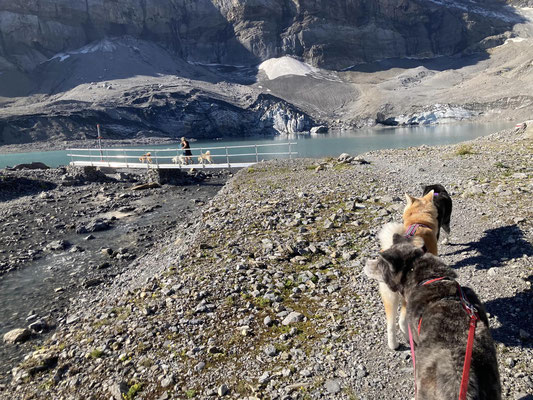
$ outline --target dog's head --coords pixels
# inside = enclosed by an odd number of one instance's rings
[[[434,190],[430,190],[427,194],[420,198],[416,198],[406,194],[407,203],[404,210],[403,217],[404,221],[409,221],[412,216],[422,214],[428,214],[428,217],[433,218],[437,218],[437,210],[434,204]]]
[[[408,273],[412,270],[414,262],[419,258],[423,256],[424,252],[421,248],[414,245],[412,240],[398,234],[394,234],[393,239],[393,246],[386,250],[380,253],[378,259],[372,260],[368,260],[364,269],[365,274],[369,277],[385,283],[393,291],[398,292],[402,292],[404,283]]]

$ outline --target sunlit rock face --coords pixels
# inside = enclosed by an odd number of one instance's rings
[[[301,57],[312,65],[328,68],[341,69],[359,63],[398,57],[428,57],[457,54],[485,39],[505,32],[520,20],[513,8],[498,0],[478,2],[469,0],[444,1],[440,0],[151,0],[118,0],[114,1],[94,0],[79,1],[65,0],[0,0],[0,69],[13,68],[28,70],[58,53],[82,47],[101,38],[127,35],[160,43],[188,61],[248,65],[256,64],[269,58],[290,55]]]

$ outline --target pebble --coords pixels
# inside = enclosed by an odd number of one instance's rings
[[[327,391],[331,394],[336,394],[340,392],[341,391],[341,387],[338,381],[336,380],[327,380],[325,384],[325,387]]]
[[[227,396],[225,395],[229,394],[229,387],[225,384],[221,384],[223,385],[220,385],[217,391],[218,395],[222,397],[223,396]]]
[[[298,312],[294,311],[290,313],[283,319],[282,324],[283,325],[285,326],[303,321],[304,317],[303,314],[302,314]]]
[[[273,357],[277,355],[277,350],[274,345],[268,344],[263,348],[263,352],[267,355],[271,357]]]

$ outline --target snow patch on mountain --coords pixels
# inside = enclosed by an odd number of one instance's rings
[[[91,43],[78,49],[67,52],[55,54],[49,61],[55,59],[59,59],[60,62],[62,62],[70,57],[71,55],[86,54],[98,52],[112,52],[116,50],[116,45],[109,40],[105,38],[104,40],[96,42]]]
[[[272,58],[267,60],[260,64],[258,68],[266,74],[269,80],[273,80],[279,77],[289,75],[294,75],[303,76],[318,72],[318,69],[306,63],[300,61],[288,56],[277,58]]]

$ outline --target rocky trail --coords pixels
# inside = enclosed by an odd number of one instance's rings
[[[404,399],[413,397],[412,366],[406,341],[397,352],[386,347],[384,314],[376,283],[365,276],[361,267],[378,252],[377,232],[385,222],[401,220],[405,192],[418,196],[424,184],[442,183],[454,200],[451,243],[439,246],[440,255],[458,272],[460,284],[471,286],[485,303],[497,349],[504,399],[527,400],[532,396],[533,330],[532,304],[533,258],[533,224],[529,198],[533,190],[532,128],[524,126],[458,145],[375,151],[356,158],[348,156],[323,160],[304,159],[261,163],[241,171],[199,211],[188,229],[176,228],[141,255],[110,286],[86,288],[69,308],[69,320],[60,323],[54,335],[39,349],[31,353],[12,372],[12,381],[0,387],[0,398],[110,399],[173,399],[225,397],[243,399]]]

